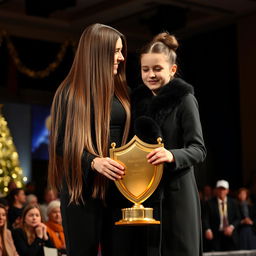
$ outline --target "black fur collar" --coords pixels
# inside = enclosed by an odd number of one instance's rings
[[[182,98],[189,93],[194,94],[194,91],[192,86],[183,80],[179,78],[175,78],[159,90],[158,94],[155,97],[152,93],[145,85],[143,85],[134,90],[132,94],[132,103],[134,110],[135,118],[142,115],[149,116],[158,121],[164,117],[161,115],[166,115],[170,113],[180,102]],[[159,119],[159,115],[162,116]]]
[[[174,109],[181,101],[184,96],[190,93],[193,94],[194,92],[193,87],[180,78],[175,78],[162,88],[161,88],[155,97],[150,90],[144,85],[141,86],[135,89],[132,94],[132,111],[134,126],[133,126],[135,134],[144,141],[150,143],[156,143],[156,138],[162,137],[161,128],[166,118]]]

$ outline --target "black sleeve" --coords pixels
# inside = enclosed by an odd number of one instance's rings
[[[49,239],[46,241],[42,240],[44,239],[36,238],[34,241],[31,245],[29,245],[27,239],[26,235],[22,229],[14,229],[12,233],[15,246],[20,256],[34,256],[43,255],[43,246],[53,247]]]
[[[206,155],[206,149],[204,143],[201,125],[199,113],[198,108],[198,104],[196,98],[192,94],[188,94],[190,95],[185,96],[180,106],[180,111],[181,121],[183,132],[183,136],[184,146],[183,148],[170,150],[174,156],[175,160],[176,169],[180,169],[188,167],[203,161]]]
[[[47,232],[48,238],[48,240],[44,240],[44,246],[52,248],[56,248],[55,247],[53,243],[50,238],[49,234]]]
[[[207,202],[205,202],[204,206],[204,210],[202,216],[202,223],[203,231],[206,231],[207,229],[211,229],[210,218],[210,214],[211,210],[210,203],[208,200]]]
[[[230,198],[229,200],[230,200],[232,205],[232,209],[231,209],[233,216],[231,224],[230,222],[229,224],[234,226],[236,229],[239,225],[241,220],[241,215],[239,209],[238,202],[237,204],[236,200]]]

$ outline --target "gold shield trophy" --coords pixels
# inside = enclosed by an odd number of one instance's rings
[[[115,143],[111,143],[110,157],[121,164],[125,167],[125,174],[122,179],[114,181],[120,192],[129,200],[134,203],[133,207],[122,209],[122,219],[114,224],[117,225],[139,225],[160,224],[160,221],[155,220],[153,217],[153,208],[147,208],[143,207],[142,203],[151,196],[158,186],[162,176],[163,170],[163,164],[155,165],[149,164],[146,157],[153,149],[164,146],[161,137],[157,139],[158,144],[149,144],[142,141],[136,135],[125,145],[117,148]]]

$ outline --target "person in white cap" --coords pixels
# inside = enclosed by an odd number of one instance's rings
[[[240,220],[240,215],[238,206],[236,202],[233,198],[228,197],[229,189],[229,185],[228,181],[224,180],[218,180],[216,184],[216,197],[208,201],[206,204],[203,220],[204,234],[209,247],[208,250],[218,251],[222,251],[235,250],[238,248],[238,238],[236,228],[239,224]]]

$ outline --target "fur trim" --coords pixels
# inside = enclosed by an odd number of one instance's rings
[[[135,120],[139,117],[143,115],[153,118],[157,123],[161,126],[165,119],[174,109],[181,102],[182,98],[190,93],[194,95],[194,91],[192,86],[183,80],[179,78],[175,78],[168,83],[168,84],[161,88],[156,96],[153,96],[152,92],[144,84],[133,91],[132,96],[133,117]]]
[[[145,116],[141,116],[136,119],[134,127],[135,133],[141,140],[147,143],[152,144],[157,144],[157,138],[161,137],[162,139],[162,135],[161,130],[159,126],[152,118]]]

